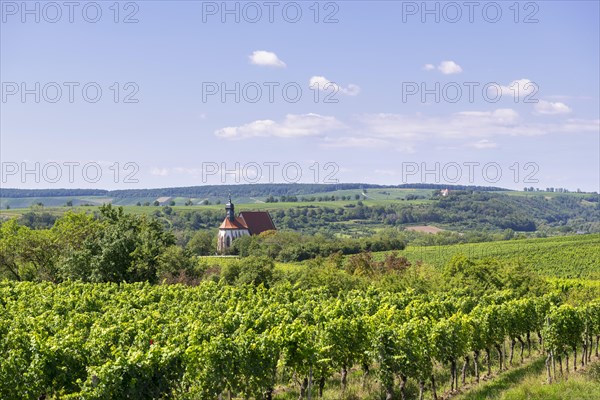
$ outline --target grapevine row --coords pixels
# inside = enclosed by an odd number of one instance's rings
[[[492,354],[498,354],[498,370],[505,370],[517,352],[522,362],[525,349],[531,352],[533,337],[548,354],[548,375],[552,379],[552,365],[573,353],[575,363],[587,363],[597,351],[600,334],[600,301],[595,301],[580,307],[561,304],[557,295],[517,299],[509,290],[477,297],[464,290],[440,295],[425,295],[412,292],[390,293],[374,289],[341,293],[335,297],[320,289],[301,291],[285,284],[271,289],[206,282],[195,288],[179,286],[155,286],[148,284],[106,284],[2,282],[0,289],[0,399],[35,399],[46,396],[64,399],[149,398],[214,399],[227,392],[243,398],[271,399],[278,383],[296,383],[302,397],[312,388],[320,395],[331,376],[339,373],[342,391],[347,387],[350,368],[361,368],[364,380],[376,375],[388,400],[407,396],[406,387],[411,381],[419,387],[419,397],[423,398],[427,390],[435,400],[438,389],[433,367],[441,364],[450,371],[452,391],[464,384],[467,366],[473,365],[477,382],[483,368],[490,375]],[[510,352],[503,351],[505,342],[509,343]],[[582,349],[581,358],[577,358],[577,348]]]

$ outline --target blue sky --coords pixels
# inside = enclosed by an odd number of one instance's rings
[[[151,1],[125,2],[76,2],[72,10],[60,3],[29,2],[25,11],[22,2],[2,1],[0,66],[2,86],[0,151],[3,187],[93,187],[114,189],[276,181],[327,182],[331,181],[394,184],[418,182],[493,185],[519,189],[525,186],[600,190],[599,64],[600,11],[598,1],[483,2],[474,2],[471,9],[463,2],[427,2],[425,10],[421,1],[249,2]]]

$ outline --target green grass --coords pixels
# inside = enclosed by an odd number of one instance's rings
[[[600,399],[600,382],[595,382],[583,377],[577,377],[565,382],[561,382],[553,385],[544,385],[539,383],[539,379],[529,379],[518,386],[508,391],[501,396],[499,400],[592,400],[596,400]]]
[[[567,379],[563,379],[552,384],[547,384],[544,359],[539,359],[528,365],[507,372],[486,383],[479,386],[462,395],[457,396],[455,400],[596,400],[600,399],[600,380],[594,378],[588,373],[571,373]],[[599,367],[598,363],[587,365],[587,370]]]
[[[465,393],[456,397],[457,400],[471,400],[498,399],[501,394],[512,387],[519,384],[525,380],[534,377],[537,379],[544,371],[545,366],[543,357],[530,363],[513,369],[496,376],[492,380],[481,383]]]

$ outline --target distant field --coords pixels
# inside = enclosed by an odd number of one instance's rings
[[[436,234],[443,231],[444,230],[435,226],[423,225],[425,226],[410,226],[405,228],[406,230],[411,231],[428,233],[432,234]]]
[[[543,196],[547,198],[552,198],[554,197],[566,195],[580,198],[585,197],[592,195],[589,193],[584,193],[570,192],[566,193],[554,192],[536,192],[514,191],[503,191],[501,192],[492,192],[495,193],[500,193],[515,196],[531,197],[534,196]]]
[[[478,259],[489,257],[497,258],[504,261],[520,263],[543,275],[562,278],[577,278],[600,279],[600,235],[596,234],[560,237],[504,241],[443,246],[408,246],[401,254],[413,262],[420,260],[438,267],[443,267],[454,255],[463,254],[469,258]],[[376,258],[381,259],[385,256],[386,252],[374,253]]]
[[[352,198],[352,200],[296,202],[259,203],[255,201],[251,202],[235,202],[236,211],[262,210],[267,211],[271,210],[286,209],[294,207],[308,207],[312,206],[327,207],[342,207],[348,204],[356,204],[358,201]],[[90,197],[88,200],[77,203],[73,200],[73,207],[66,207],[65,204],[71,198],[35,198],[33,204],[40,200],[44,205],[43,211],[56,215],[61,215],[70,210],[78,212],[85,211],[96,211],[97,207],[105,203],[109,203],[110,199]],[[144,214],[149,215],[162,208],[162,206],[138,206],[129,202],[119,201],[110,203],[118,206],[122,206],[125,212],[137,214]],[[180,198],[174,198],[176,201],[176,205],[171,207],[176,211],[203,210],[224,210],[224,204],[197,205],[185,206]],[[8,210],[4,205],[0,211],[0,216],[18,216],[30,211],[30,205],[21,207],[11,206]],[[375,200],[367,199],[360,200],[366,205],[373,205],[395,203],[399,201],[395,199],[379,199]],[[407,203],[414,204],[421,204],[427,201],[422,199],[406,201]],[[21,199],[11,199],[17,204],[16,200],[23,200]],[[145,201],[152,203],[154,199]],[[49,199],[54,199],[51,201],[46,201]],[[143,198],[140,202],[144,203]]]
[[[429,198],[434,191],[433,189],[415,189],[381,188],[371,188],[366,190],[355,189],[339,190],[330,192],[316,193],[310,196],[320,197],[318,196],[351,196],[354,200],[354,196],[358,194],[364,200],[400,200],[405,199],[407,195],[415,195],[422,196]]]
[[[218,200],[223,204],[228,200],[223,197],[206,197],[202,198],[174,197],[165,196],[157,197],[114,197],[88,196],[62,196],[60,197],[44,197],[0,198],[0,209],[5,210],[7,206],[11,209],[27,208],[37,203],[41,203],[46,207],[62,207],[70,201],[76,206],[88,204],[93,205],[101,205],[105,203],[111,203],[122,206],[135,206],[138,202],[142,204],[147,202],[151,204],[156,200],[163,205],[167,205],[173,200],[176,206],[184,206],[187,201],[191,201],[194,206],[200,206],[203,201],[208,200],[213,206]],[[356,201],[355,196],[359,195],[362,201],[391,201],[404,200],[407,195],[416,195],[428,198],[433,191],[429,189],[373,189],[367,190],[366,197],[362,195],[363,191],[358,189],[348,189],[297,196],[298,198],[305,197],[309,198],[313,197],[350,196],[352,201]],[[235,197],[234,204],[250,204],[263,206],[271,208],[289,207],[290,204],[309,204],[296,202],[292,203],[265,203],[266,196],[262,197]],[[328,200],[327,204],[333,203]],[[286,207],[281,204],[288,204]]]

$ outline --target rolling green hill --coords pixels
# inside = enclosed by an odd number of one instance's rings
[[[286,229],[310,233],[322,232],[337,235],[370,235],[386,227],[433,226],[433,230],[440,229],[457,232],[499,232],[509,229],[516,232],[540,232],[544,234],[587,233],[600,232],[600,207],[594,196],[575,193],[547,196],[542,194],[530,195],[516,195],[511,192],[467,191],[455,190],[445,197],[439,195],[439,191],[427,189],[389,188],[371,188],[359,187],[327,192],[315,192],[311,194],[258,197],[234,197],[237,211],[254,210],[269,211],[278,229]],[[213,203],[198,206],[199,198],[192,199],[192,205],[183,205],[189,198],[164,196],[159,198],[115,198],[85,196],[77,199],[65,197],[32,197],[25,199],[30,202],[41,202],[45,205],[28,208],[5,207],[0,212],[0,217],[7,218],[19,216],[32,227],[50,226],[55,218],[70,210],[91,212],[96,210],[99,203],[111,201],[116,205],[123,205],[128,213],[151,215],[164,222],[165,226],[180,231],[217,228],[224,216],[223,205]],[[3,202],[9,201],[17,205],[24,205],[24,198],[4,198]],[[174,206],[151,206],[158,199],[164,204],[175,202]],[[72,207],[64,206],[72,200]],[[138,205],[130,205],[134,199]],[[43,223],[34,222],[41,218]]]
[[[400,253],[412,262],[421,261],[441,268],[455,255],[462,254],[471,259],[496,258],[509,263],[517,263],[542,275],[563,278],[577,278],[600,279],[600,235],[596,234],[560,237],[528,239],[479,243],[460,244],[445,246],[409,246]],[[382,260],[388,252],[374,253],[375,258]]]

